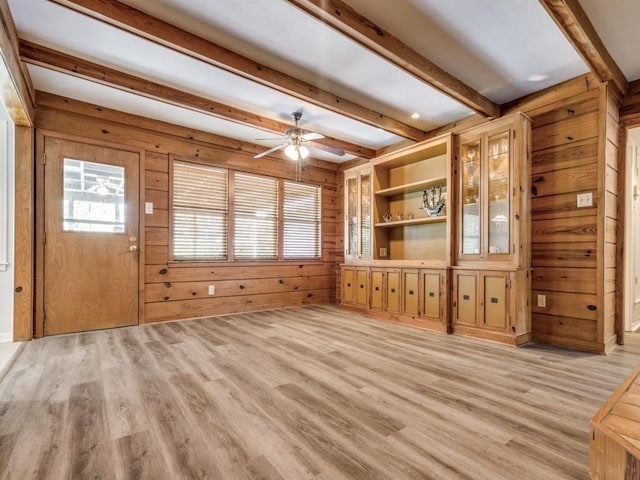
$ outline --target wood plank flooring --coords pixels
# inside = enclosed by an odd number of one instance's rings
[[[0,386],[0,479],[9,479],[379,479],[496,480],[587,479],[589,419],[640,359],[640,337],[628,334],[627,344],[605,357],[540,346],[513,348],[461,337],[442,335],[371,319],[329,306],[312,307],[152,325],[45,338],[28,343]]]

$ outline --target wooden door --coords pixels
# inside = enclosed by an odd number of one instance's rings
[[[417,271],[403,271],[403,279],[404,307],[403,312],[405,315],[416,316],[418,315],[418,307],[419,303],[418,298],[418,290],[419,276]]]
[[[386,300],[386,311],[392,312],[399,313],[400,309],[400,294],[399,290],[400,282],[400,271],[387,269],[386,272],[387,281]]]
[[[139,155],[135,153],[47,137],[45,141],[44,210],[44,335],[50,335],[132,325],[138,324],[138,289]]]
[[[355,279],[355,269],[351,268],[343,268],[342,275],[342,303],[353,304],[355,299],[354,295],[355,287],[354,289]]]
[[[370,297],[370,309],[376,309],[381,310],[383,307],[383,271],[380,269],[372,269],[370,273],[370,286],[371,290]]]
[[[506,274],[500,273],[481,273],[483,293],[482,323],[484,327],[500,330],[506,330],[508,317],[508,291]]]
[[[463,325],[476,326],[477,312],[477,273],[456,272],[455,275],[455,314],[454,323]]]
[[[427,317],[440,318],[440,295],[441,297],[440,286],[441,281],[439,273],[423,273],[423,315]]]
[[[365,269],[357,269],[357,286],[356,301],[359,306],[368,307],[368,286],[367,288],[368,280],[368,271]]]

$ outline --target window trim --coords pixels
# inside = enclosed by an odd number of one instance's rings
[[[220,162],[208,161],[204,159],[169,154],[169,174],[168,207],[169,220],[168,227],[168,254],[167,265],[174,267],[240,266],[271,265],[279,265],[283,263],[324,263],[325,253],[323,246],[323,220],[324,202],[323,185],[318,182],[299,181],[294,178],[280,177],[238,168],[232,168]],[[173,190],[174,165],[176,161],[214,168],[227,169],[227,255],[225,259],[217,259],[207,258],[200,260],[191,259],[185,260],[175,259],[173,251],[174,213]],[[234,212],[235,186],[235,172],[246,174],[272,178],[276,179],[278,186],[278,222],[277,226],[278,238],[278,259],[253,259],[243,258],[236,261],[234,257],[234,234],[235,216]],[[284,181],[294,182],[319,188],[320,213],[319,218],[319,257],[305,257],[283,258],[284,240],[284,225],[283,221],[284,199]]]

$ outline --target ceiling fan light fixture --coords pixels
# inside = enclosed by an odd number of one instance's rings
[[[286,147],[284,151],[285,155],[292,160],[298,160],[298,158],[305,159],[310,153],[308,149],[304,146],[300,145],[300,146],[292,144]]]

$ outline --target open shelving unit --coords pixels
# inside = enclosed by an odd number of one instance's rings
[[[450,186],[453,145],[453,136],[448,134],[443,136],[402,149],[377,158],[373,163],[374,191],[373,190],[374,204],[374,239],[373,258],[377,260],[416,260],[445,264],[450,264],[450,226],[447,213],[451,211],[451,197]],[[423,209],[423,193],[433,188],[440,190],[443,197],[444,205],[438,216],[429,216]]]

